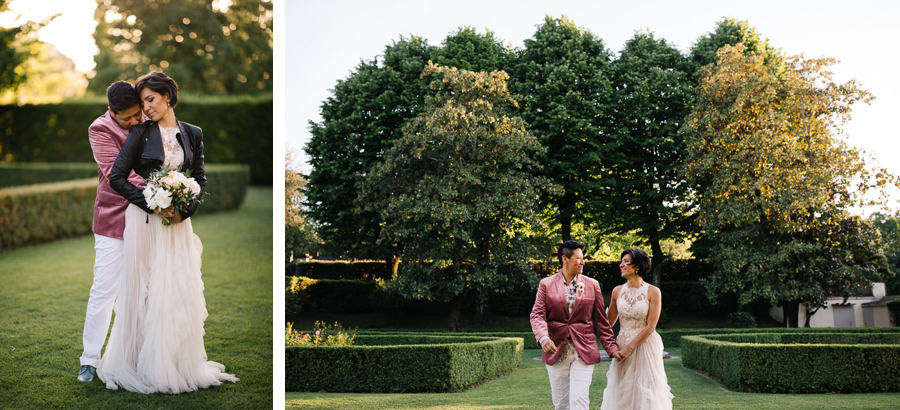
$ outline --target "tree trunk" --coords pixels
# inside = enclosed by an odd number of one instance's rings
[[[810,327],[810,323],[811,317],[819,310],[818,308],[812,311],[807,311],[804,327],[808,328]]]
[[[562,209],[560,223],[561,221],[561,228],[562,240],[563,242],[567,241],[572,240],[571,231],[572,220],[572,216]]]
[[[459,320],[461,308],[462,296],[461,294],[456,294],[451,301],[451,309],[448,327],[448,332],[459,332]],[[461,240],[456,239],[453,250],[453,265],[452,267],[455,277],[460,277],[461,257]]]
[[[660,287],[660,274],[662,261],[665,259],[661,248],[659,239],[654,236],[650,240],[652,256],[651,257],[651,283],[655,286]]]
[[[459,320],[461,309],[461,301],[462,297],[458,295],[451,301],[451,309],[448,326],[448,332],[459,332]]]
[[[400,261],[401,262],[399,255],[393,255],[391,262],[390,260],[391,266],[392,278],[393,278],[397,277]]]
[[[798,321],[799,313],[799,301],[793,301],[789,302],[782,303],[783,311],[783,323],[785,328],[799,327]]]
[[[482,286],[479,286],[477,290],[476,307],[476,313],[475,322],[477,325],[481,325],[483,317],[484,306],[485,304],[483,296],[484,290]]]

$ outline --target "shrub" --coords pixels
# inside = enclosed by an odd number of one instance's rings
[[[896,299],[888,303],[888,308],[892,315],[894,327],[900,325],[900,299]]]
[[[726,321],[728,326],[734,328],[756,328],[757,324],[755,318],[751,313],[739,311],[728,314]]]
[[[399,335],[358,335],[354,346],[300,347],[289,347],[285,349],[285,387],[287,391],[372,392],[455,392],[492,378],[512,372],[521,365],[522,340],[517,338],[493,338],[466,336]]]
[[[709,374],[728,386],[742,391],[767,393],[886,392],[900,392],[900,334],[896,333],[796,333],[771,333],[685,336],[681,345],[684,365]]]
[[[271,185],[273,161],[273,96],[256,97],[244,96],[225,98],[197,97],[186,95],[179,99],[177,111],[178,119],[199,126],[203,129],[205,158],[210,163],[251,163],[251,179],[254,184]],[[92,154],[87,134],[90,124],[107,110],[105,98],[98,98],[52,104],[0,106],[0,146],[2,150],[1,162],[91,162]]]
[[[54,182],[58,182],[97,177],[98,171],[96,163],[90,162],[62,163],[0,163],[0,188],[4,188]]]
[[[796,333],[800,334],[811,333],[819,333],[823,332],[823,328],[717,328],[715,329],[657,329],[666,347],[680,347],[684,336],[711,335],[755,333],[776,333],[787,334]],[[844,333],[853,334],[886,333],[900,333],[900,327],[891,327],[887,328],[827,328],[828,334],[840,334]]]
[[[664,310],[673,314],[706,315],[714,314],[722,310],[717,308],[736,301],[726,298],[714,306],[702,295],[706,292],[698,282],[680,282],[675,279],[694,278],[707,272],[704,262],[692,260],[684,261],[669,261],[665,264],[670,270],[663,272]],[[391,279],[391,266],[383,261],[306,261],[286,264],[286,275],[320,279],[337,279],[374,281]],[[537,283],[530,283],[523,272],[510,272],[506,275],[512,278],[512,288],[505,292],[500,293],[492,292],[487,296],[487,303],[492,313],[509,316],[528,315],[532,308],[537,289]],[[617,262],[597,261],[587,261],[584,270],[584,274],[599,281],[603,292],[608,296],[614,287],[623,283]],[[447,308],[446,304],[424,301],[399,302],[395,296],[380,292],[370,296],[374,298],[371,307],[378,310],[397,308],[399,303],[405,306],[413,305],[416,312],[444,312]],[[540,279],[555,274],[559,268],[557,261],[532,261],[532,267]],[[473,296],[468,295],[463,303],[463,310],[471,309],[477,301]]]
[[[285,290],[285,303],[287,316],[312,313],[365,313],[373,310],[373,296],[380,288],[377,283],[358,280],[346,280],[316,279],[304,277],[286,277],[286,281],[290,281]]]
[[[93,178],[0,189],[0,249],[4,250],[90,234],[98,180]],[[207,170],[207,191],[211,194],[204,197],[204,203],[199,207],[196,216],[224,210],[235,209],[243,202],[249,177],[249,169],[243,165],[211,165]]]
[[[352,333],[344,330],[342,326],[337,322],[332,325],[326,326],[324,322],[316,321],[314,332],[304,333],[294,330],[291,323],[287,323],[285,330],[285,347],[302,346],[346,346],[353,345],[356,335],[355,329]]]

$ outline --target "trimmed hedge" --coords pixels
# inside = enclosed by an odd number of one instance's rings
[[[286,276],[294,276],[321,279],[370,280],[381,279],[386,280],[390,280],[392,275],[391,266],[383,261],[310,261],[308,262],[298,262],[286,264]]]
[[[370,280],[376,278],[389,280],[391,276],[391,267],[384,261],[297,261],[286,265],[286,276],[303,276],[322,279],[357,279]],[[713,268],[709,263],[695,259],[665,261],[662,267],[661,283],[676,282],[695,282],[699,279],[707,277],[712,272]],[[611,292],[612,288],[623,283],[617,261],[586,261],[583,274],[601,282],[601,288]],[[541,279],[555,274],[560,269],[557,261],[533,261],[533,269]]]
[[[0,249],[5,250],[57,240],[90,234],[98,180],[94,178],[0,189]],[[249,180],[249,168],[245,165],[210,165],[206,170],[208,181],[206,190],[210,195],[205,196],[203,204],[198,208],[197,215],[238,208],[246,195],[247,184]]]
[[[0,163],[0,188],[66,181],[97,177],[98,171],[96,163],[90,162],[64,163]]]
[[[178,119],[203,128],[205,159],[212,163],[251,163],[251,179],[253,184],[271,185],[273,180],[273,96],[259,97],[244,96],[223,98],[198,97],[187,95],[180,97],[177,112]],[[87,131],[91,123],[106,110],[106,98],[91,98],[54,104],[0,106],[0,162],[90,162],[92,157]]]
[[[715,328],[713,329],[657,329],[657,333],[659,333],[666,347],[682,347],[683,336],[714,335],[756,333],[779,333],[784,334],[797,333],[801,334],[808,333],[819,333],[823,332],[823,328]],[[827,328],[827,333],[832,334],[840,334],[844,333],[853,334],[886,333],[896,333],[900,334],[900,327],[887,327],[885,328]]]
[[[729,387],[741,391],[763,393],[828,393],[895,392],[900,391],[900,333],[835,333],[831,332],[799,333],[767,333],[684,336],[681,346],[684,366],[707,373]]]
[[[450,333],[446,331],[440,331],[432,329],[412,329],[396,330],[374,329],[356,329],[357,335],[383,335],[387,334],[398,335],[421,335],[425,334],[438,336],[447,335],[458,335],[501,338],[523,338],[523,349],[540,349],[532,330],[527,330],[518,331],[514,330],[497,330],[477,329],[463,330],[459,333]]]
[[[522,340],[517,338],[495,338],[466,336],[399,335],[357,335],[354,346],[298,347],[285,348],[285,390],[290,391],[372,392],[406,393],[417,392],[457,392],[487,380],[512,372],[521,365],[522,351]]]
[[[709,273],[710,266],[701,261],[693,260],[667,261],[665,266],[672,269],[663,273],[662,288],[665,293],[663,309],[671,314],[702,316],[715,315],[729,310],[726,306],[737,306],[736,297],[732,295],[725,296],[715,305],[710,304],[705,295],[705,288],[698,282],[674,281],[680,278],[696,278]],[[391,279],[391,266],[383,261],[310,261],[286,263],[286,275],[319,279],[342,280],[386,281]],[[507,316],[519,316],[531,314],[538,283],[530,283],[522,272],[509,272],[516,284],[506,293],[489,293],[486,303],[492,313]],[[587,261],[583,273],[599,281],[602,289],[608,297],[614,287],[623,283],[617,262]],[[394,296],[382,293],[365,296],[371,298],[369,310],[383,310],[405,304]],[[540,278],[548,277],[558,271],[557,263],[548,261],[534,261],[531,265]],[[423,301],[408,301],[415,306],[417,312],[442,312],[448,310],[448,304]],[[463,302],[463,309],[472,309],[476,302],[473,295]]]
[[[373,295],[379,292],[379,287],[376,282],[370,282],[358,280],[345,280],[317,279],[305,277],[285,277],[286,281],[285,298],[285,312],[287,316],[312,313],[364,313],[371,312],[373,307]]]

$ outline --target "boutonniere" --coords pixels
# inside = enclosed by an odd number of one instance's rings
[[[583,282],[579,282],[577,283],[576,284],[576,288],[577,296],[580,297],[583,295],[584,291],[584,284]]]

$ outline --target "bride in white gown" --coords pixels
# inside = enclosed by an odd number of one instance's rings
[[[620,266],[621,274],[628,282],[615,288],[612,295],[608,313],[608,319],[611,326],[619,319],[620,331],[616,341],[623,360],[612,362],[607,374],[607,385],[604,391],[601,410],[651,410],[672,409],[673,396],[667,382],[663,361],[663,344],[660,336],[655,330],[661,310],[661,293],[659,289],[643,281],[642,276],[650,272],[650,260],[646,252],[630,249],[622,252]]]
[[[124,264],[115,305],[115,319],[108,343],[96,372],[110,390],[120,386],[130,391],[148,394],[157,392],[175,394],[219,385],[224,381],[238,382],[234,375],[224,373],[225,366],[208,360],[204,345],[204,322],[207,316],[200,269],[202,248],[200,240],[193,232],[190,217],[196,209],[197,202],[179,214],[170,209],[151,211],[140,189],[126,181],[131,169],[146,179],[150,172],[161,169],[192,170],[192,175],[202,188],[206,182],[203,161],[202,133],[199,128],[176,120],[173,109],[177,101],[177,84],[162,73],[152,72],[138,79],[135,87],[141,96],[142,108],[151,120],[132,128],[111,172],[110,185],[132,203],[126,211]],[[163,219],[171,222],[171,226],[163,226]]]

